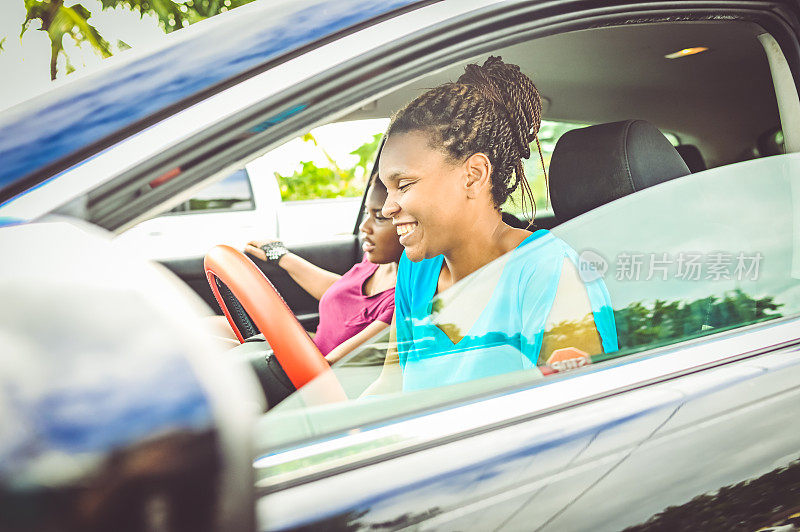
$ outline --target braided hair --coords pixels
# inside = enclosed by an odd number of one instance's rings
[[[517,65],[504,63],[500,57],[490,56],[482,66],[470,63],[455,83],[448,83],[429,90],[414,100],[394,115],[386,135],[420,131],[428,135],[430,146],[445,152],[451,160],[461,162],[477,152],[485,153],[492,165],[491,190],[494,206],[498,209],[518,186],[522,187],[522,207],[525,211],[526,198],[535,216],[535,203],[530,186],[525,178],[522,160],[530,157],[530,142],[536,140],[543,169],[544,163],[537,134],[541,123],[541,97],[531,79],[521,72]]]

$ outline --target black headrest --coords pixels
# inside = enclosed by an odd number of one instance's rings
[[[505,212],[501,213],[502,220],[504,223],[512,227],[517,228],[526,229],[528,226],[528,224],[523,222],[518,218],[512,214]]]
[[[693,173],[699,172],[707,169],[707,166],[699,149],[693,145],[684,144],[676,146],[676,150],[683,159],[690,171]]]
[[[640,120],[628,120],[619,122],[596,125],[567,132],[559,139],[552,156],[550,166],[550,187],[553,209],[559,221],[564,222],[599,206],[642,189],[679,177],[690,174],[688,167],[675,149],[661,132],[650,123]]]

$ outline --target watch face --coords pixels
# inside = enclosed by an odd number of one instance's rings
[[[288,252],[284,245],[280,242],[273,242],[262,247],[265,252],[266,256],[269,261],[274,261],[278,259]]]

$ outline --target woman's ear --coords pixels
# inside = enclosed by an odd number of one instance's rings
[[[491,182],[492,166],[490,160],[484,153],[479,152],[470,156],[465,162],[466,175],[465,186],[468,198],[474,199],[479,197],[486,191],[491,192]]]

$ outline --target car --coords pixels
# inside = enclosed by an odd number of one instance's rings
[[[334,155],[341,159],[354,156],[341,151],[358,150],[369,133],[385,126],[384,120],[358,120],[319,127],[311,133],[311,140],[296,139],[232,172],[221,180],[204,186],[191,197],[164,213],[139,223],[116,237],[115,244],[134,251],[149,260],[168,262],[201,256],[214,245],[227,244],[241,249],[251,240],[286,239],[292,242],[318,241],[330,236],[345,235],[352,232],[360,204],[360,195],[336,197],[343,191],[333,190],[330,197],[315,197],[304,199],[310,193],[292,194],[294,187],[284,184],[286,198],[284,202],[279,182],[288,180],[281,173],[291,174],[292,167],[300,160],[328,157],[335,162]],[[314,142],[317,154],[309,154],[307,142]],[[326,218],[325,228],[321,232],[317,220],[321,217]],[[354,190],[344,190],[346,195]]]
[[[602,277],[610,293],[619,343],[616,351],[440,387],[359,398],[381,370],[390,336],[381,333],[248,424],[253,439],[221,437],[221,441],[252,445],[249,467],[230,466],[221,493],[233,484],[253,486],[232,511],[248,514],[234,523],[263,530],[441,529],[446,530],[754,530],[778,525],[798,511],[800,356],[800,4],[788,0],[637,2],[495,0],[490,1],[314,1],[255,3],[178,32],[155,52],[122,54],[100,71],[4,112],[0,118],[0,241],[3,254],[2,280],[14,302],[41,296],[40,284],[53,294],[111,293],[117,283],[132,286],[159,304],[138,307],[117,293],[102,309],[105,319],[119,311],[119,338],[133,338],[134,317],[168,331],[188,360],[203,348],[216,371],[197,370],[208,387],[229,365],[268,360],[270,347],[256,337],[230,350],[204,333],[196,318],[217,305],[202,255],[148,264],[107,240],[186,201],[196,191],[317,126],[361,119],[385,119],[425,89],[456,78],[466,65],[496,54],[529,74],[544,97],[542,145],[548,175],[536,171],[536,149],[528,172],[539,200],[533,222],[567,242],[579,255],[578,270],[585,282]],[[23,304],[4,315],[0,330],[37,342],[36,330],[57,330],[67,338],[59,348],[88,345],[104,328],[68,327],[69,319],[93,319],[93,310],[55,316]],[[352,233],[286,245],[315,264],[342,274],[360,259],[357,206]],[[300,322],[310,331],[318,318],[316,301],[278,269],[257,262]],[[557,346],[568,348],[581,326],[564,318]],[[105,368],[128,359],[120,352],[97,353],[96,364]],[[232,413],[214,418],[242,420],[236,413],[258,400],[241,397]],[[250,374],[228,388],[252,396]],[[462,284],[466,293],[481,293],[480,280],[468,277]],[[169,387],[152,385],[149,409]],[[268,381],[263,364],[252,363],[261,384]],[[178,493],[194,494],[186,484],[167,484]],[[512,203],[503,209],[529,219]]]

